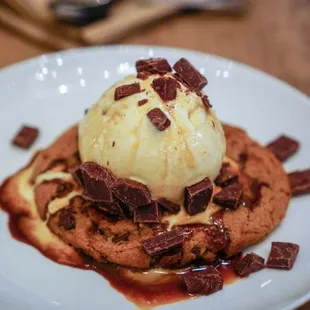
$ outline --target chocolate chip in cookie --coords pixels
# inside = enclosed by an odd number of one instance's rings
[[[272,242],[271,252],[270,253],[266,265],[268,268],[283,269],[289,270],[293,268],[295,261],[299,251],[299,245],[293,243],[285,242]]]
[[[215,180],[215,184],[218,186],[223,187],[227,186],[238,181],[238,174],[235,172],[234,172],[229,163],[223,163],[219,174]]]
[[[250,253],[245,255],[235,266],[235,270],[238,275],[242,277],[246,277],[253,273],[265,268],[264,259],[264,258],[252,252]]]
[[[222,276],[220,272],[213,266],[208,266],[205,270],[199,271],[189,272],[184,275],[182,279],[185,285],[187,292],[191,294],[208,295],[212,294],[220,290],[222,290],[224,281]]]
[[[112,186],[112,190],[115,196],[125,204],[130,207],[134,208],[150,204],[151,202],[151,194],[147,187],[143,184],[139,182],[132,180],[124,178],[119,178],[114,182]]]
[[[299,147],[299,142],[285,135],[283,135],[278,138],[270,143],[266,146],[280,161],[284,161],[294,154],[298,149]]]
[[[240,199],[243,191],[243,185],[239,183],[235,183],[228,186],[223,189],[213,197],[213,200],[215,204],[219,205],[224,208],[228,208],[234,210],[238,208]]]
[[[211,198],[213,190],[213,186],[210,180],[211,179],[206,178],[205,179],[198,183],[188,187],[185,187],[185,199],[184,206],[189,214],[192,215],[202,212],[206,209],[209,202]]]
[[[291,189],[293,197],[294,196],[296,196],[308,193],[310,193],[310,169],[306,169],[308,170],[300,171],[296,171],[288,174]]]
[[[185,234],[179,231],[172,231],[164,233],[163,233],[153,237],[147,239],[142,242],[144,248],[147,253],[152,256],[155,256],[171,250],[174,250],[179,247],[183,244],[185,238]]]
[[[64,228],[66,230],[70,230],[75,229],[76,223],[76,221],[71,207],[69,207],[61,210],[59,214],[58,223],[59,226]]]

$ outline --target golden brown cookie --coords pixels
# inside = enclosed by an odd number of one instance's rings
[[[149,224],[135,223],[130,215],[120,218],[107,213],[99,204],[85,198],[80,185],[68,171],[79,162],[76,127],[72,127],[60,137],[48,148],[38,153],[28,166],[7,180],[1,188],[1,204],[4,209],[20,218],[18,227],[33,245],[43,252],[48,247],[58,261],[77,265],[80,256],[75,251],[82,252],[99,261],[106,261],[134,268],[148,268],[158,265],[165,268],[184,266],[195,261],[208,263],[214,261],[219,254],[229,256],[235,255],[248,246],[261,240],[277,226],[285,215],[290,196],[288,179],[281,164],[272,153],[249,138],[243,130],[226,125],[224,129],[227,141],[227,153],[226,164],[231,167],[233,176],[230,181],[239,182],[244,189],[235,211],[224,209],[211,201],[205,211],[190,218],[182,206],[180,213],[173,215],[165,213],[162,218],[162,222],[157,224]],[[146,252],[142,244],[144,240],[167,230],[176,230],[186,232],[186,237],[182,247],[175,251],[152,257]],[[221,191],[221,187],[215,187],[213,195]],[[227,181],[218,179],[216,183],[223,185]]]

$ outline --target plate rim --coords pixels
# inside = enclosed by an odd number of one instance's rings
[[[276,83],[281,87],[284,87],[289,89],[302,100],[303,100],[310,105],[310,96],[309,96],[294,86],[283,80],[262,70],[241,62],[214,54],[192,49],[183,48],[158,45],[136,44],[112,44],[107,46],[101,45],[95,46],[81,47],[64,50],[45,53],[38,55],[4,67],[0,69],[0,75],[5,74],[19,70],[24,66],[30,66],[36,64],[40,58],[45,57],[62,56],[60,57],[69,58],[77,56],[81,54],[90,53],[102,50],[128,49],[132,50],[139,49],[149,49],[158,50],[163,49],[180,54],[183,52],[195,54],[199,57],[210,57],[210,58],[220,62],[229,62],[245,72],[262,77]]]
[[[177,54],[182,55],[182,52],[187,54],[190,53],[197,56],[198,58],[205,57],[216,61],[225,63],[227,62],[231,63],[244,73],[249,73],[265,80],[267,79],[267,82],[275,83],[280,87],[287,89],[301,101],[309,106],[310,106],[310,97],[297,88],[285,81],[268,73],[244,63],[213,54],[191,49],[158,45],[132,44],[115,44],[111,45],[105,46],[104,45],[85,47],[80,47],[67,50],[57,51],[41,54],[4,67],[0,69],[0,75],[13,74],[26,66],[30,67],[38,63],[39,59],[46,56],[48,58],[56,56],[60,56],[65,59],[85,55],[99,51],[111,51],[115,50],[126,49],[128,53],[132,52],[137,49],[141,51],[143,50],[152,49],[156,51],[165,50]],[[310,300],[310,289],[307,293],[300,297],[291,301],[284,307],[280,310],[292,310],[304,304]]]

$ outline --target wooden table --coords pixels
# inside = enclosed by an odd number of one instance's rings
[[[136,32],[121,42],[132,44],[149,44],[173,46],[199,50],[229,58],[245,63],[269,73],[289,83],[309,95],[310,93],[310,0],[249,0],[249,13],[242,17],[221,16],[204,13],[200,13],[178,16]],[[8,65],[43,53],[50,52],[49,48],[37,45],[22,38],[6,29],[0,29],[0,67]]]
[[[249,13],[242,17],[217,16],[206,13],[197,13],[178,16],[155,25],[151,25],[146,29],[138,31],[121,42],[131,44],[148,44],[173,46],[198,50],[226,57],[250,65],[273,75],[291,84],[310,96],[310,0],[251,0],[249,7]],[[34,56],[51,51],[49,48],[35,44],[6,29],[0,29],[0,68]],[[309,303],[298,310],[310,310],[310,303]]]

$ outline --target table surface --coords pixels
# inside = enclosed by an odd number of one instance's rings
[[[248,14],[241,16],[216,15],[204,12],[180,15],[135,32],[129,37],[117,43],[162,45],[192,49],[214,54],[241,62],[262,70],[287,82],[310,96],[310,0],[249,0]],[[22,60],[52,51],[50,48],[29,41],[8,29],[0,28],[0,67],[4,67]],[[300,310],[310,310],[310,302],[299,309]]]

